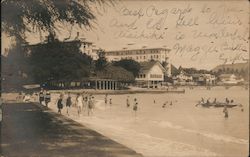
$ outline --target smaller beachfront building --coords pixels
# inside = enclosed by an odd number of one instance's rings
[[[221,74],[219,77],[220,83],[223,84],[237,84],[244,81],[244,79],[240,77],[235,76],[237,75],[231,74]]]
[[[138,75],[135,80],[136,80],[136,85],[140,87],[149,88],[157,88],[161,87],[163,82],[164,82],[164,74],[167,72],[165,68],[161,65],[159,61],[151,61],[147,62],[142,62],[140,63],[141,67],[140,71]]]
[[[88,89],[105,90],[116,90],[121,89],[122,84],[121,83],[120,81],[112,79],[108,79],[92,78],[84,78],[86,79],[68,81],[61,80],[59,81],[53,81],[47,82],[45,87],[51,89]]]
[[[189,85],[193,84],[193,77],[189,74],[187,73],[183,70],[181,70],[179,74],[173,77],[173,83],[176,85],[186,85],[190,84]]]
[[[193,82],[195,82],[195,84],[200,85],[215,85],[216,83],[216,79],[215,75],[209,74],[192,74]]]

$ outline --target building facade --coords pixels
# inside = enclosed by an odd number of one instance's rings
[[[158,62],[160,61],[151,61],[147,62],[141,62],[141,69],[138,75],[135,80],[136,80],[138,86],[142,87],[153,88],[157,88],[161,86],[163,81],[164,81],[164,75],[166,71],[164,67]]]
[[[215,85],[216,83],[216,79],[215,75],[209,74],[192,74],[193,81],[198,85]]]
[[[108,61],[118,61],[122,59],[132,59],[138,62],[143,62],[152,61],[150,60],[158,61],[162,64],[164,64],[164,68],[166,69],[166,74],[167,76],[171,76],[171,65],[169,59],[169,57],[170,49],[162,48],[144,48],[142,49],[133,49],[127,50],[129,49],[111,51],[107,51],[106,50],[105,55]]]
[[[222,74],[219,76],[219,80],[222,81],[219,83],[226,84],[237,84],[244,81],[244,79],[240,77],[235,76],[237,75],[231,74]]]
[[[77,38],[73,40],[67,40],[61,41],[65,46],[69,47],[74,46],[78,47],[82,54],[83,53],[84,53],[90,56],[93,60],[97,60],[98,59],[97,50],[93,44],[94,43],[85,40],[85,38]],[[54,35],[50,34],[51,35],[48,35],[46,40],[44,42],[36,44],[30,45],[27,43],[23,45],[23,49],[25,49],[26,55],[30,55],[32,48],[45,46],[47,44],[55,41],[59,41],[60,40],[56,39]]]
[[[180,73],[181,74],[176,75],[178,76],[173,77],[173,83],[176,85],[192,85],[193,83],[193,78],[189,73],[188,75],[185,71],[181,70]]]

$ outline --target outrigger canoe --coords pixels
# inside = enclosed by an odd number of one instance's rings
[[[232,108],[237,106],[241,107],[243,105],[239,104],[234,104],[230,103],[230,104],[218,102],[216,103],[203,103],[199,102],[196,106],[202,105],[200,106],[205,107],[222,107],[227,106],[228,108]]]

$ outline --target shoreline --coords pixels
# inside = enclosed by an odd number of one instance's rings
[[[167,88],[160,89],[158,88],[153,89],[141,88],[130,89],[118,90],[105,90],[87,89],[66,89],[52,90],[48,90],[52,93],[58,93],[63,92],[68,93],[66,92],[75,93],[84,93],[100,95],[107,94],[114,95],[133,94],[142,94],[146,93],[153,94],[172,93],[177,94],[185,94],[186,92],[186,90],[190,90],[201,89],[210,90],[214,88],[224,88],[229,89],[235,87],[240,88],[244,88],[244,90],[249,90],[249,88],[245,88],[245,86],[243,85],[235,85],[227,86],[218,85],[214,86],[169,86],[168,90]],[[19,92],[3,92],[1,93],[3,98],[9,95],[13,95],[17,96]],[[38,91],[34,91],[30,90],[30,92],[36,92]],[[176,88],[173,87],[178,87]]]

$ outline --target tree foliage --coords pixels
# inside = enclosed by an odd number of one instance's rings
[[[32,66],[32,73],[36,82],[41,83],[45,82],[49,80],[64,80],[68,81],[73,80],[80,79],[84,77],[88,77],[90,73],[91,66],[92,60],[89,56],[80,52],[79,47],[77,43],[74,45],[69,46],[64,44],[64,43],[57,41],[54,42],[42,45],[37,45],[36,47],[32,48],[32,52],[30,58],[30,62]]]
[[[100,49],[99,51],[98,49],[97,55],[98,53],[98,58],[95,63],[95,66],[96,70],[102,70],[106,67],[108,63],[106,58],[105,55],[105,51]]]
[[[1,2],[2,8],[1,6],[2,12],[2,24],[1,28],[3,33],[3,31],[12,36],[16,36],[19,40],[25,38],[25,31],[36,31],[51,32],[55,32],[56,28],[57,28],[56,24],[65,22],[71,24],[72,26],[76,24],[80,27],[90,27],[90,29],[92,25],[90,21],[95,19],[93,12],[90,7],[92,3],[101,5],[105,4],[109,5],[114,3],[110,0],[106,1],[107,0],[87,0],[89,1],[83,0],[2,0]]]
[[[121,59],[123,60],[113,62],[114,67],[115,66],[119,66],[125,69],[130,72],[132,72],[132,73],[134,76],[135,77],[137,76],[140,70],[140,65],[137,61],[130,59]]]

